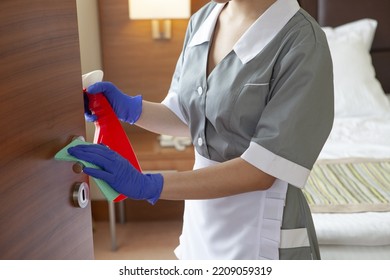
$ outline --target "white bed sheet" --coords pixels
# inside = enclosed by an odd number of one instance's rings
[[[316,230],[322,256],[323,259],[358,259],[371,258],[390,259],[390,212],[367,212],[365,213],[348,213],[342,214],[337,213],[327,214],[313,213],[313,219]],[[341,118],[335,119],[334,125],[328,140],[319,156],[319,160],[324,160],[346,158],[361,158],[390,159],[390,111],[389,114],[366,118]]]
[[[389,114],[363,118],[341,118],[335,119],[332,131],[324,147],[319,156],[319,160],[324,159],[355,158],[390,158],[390,111]]]
[[[321,259],[324,260],[390,260],[390,245],[386,246],[357,246],[349,245],[351,246],[331,245],[322,245],[320,247]]]
[[[390,212],[364,212],[366,213],[326,214],[319,214],[313,213],[313,221],[315,225],[318,241],[322,245],[352,245],[375,246],[390,245]]]

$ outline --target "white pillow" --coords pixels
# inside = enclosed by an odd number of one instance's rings
[[[379,82],[375,76],[375,70],[373,66],[370,51],[377,25],[377,21],[370,19],[362,19],[335,28],[327,27],[322,27],[327,37],[333,62],[335,98],[335,117],[363,117],[376,115],[380,115],[384,113],[390,113],[390,103],[385,94]]]

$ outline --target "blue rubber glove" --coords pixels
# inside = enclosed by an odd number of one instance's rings
[[[123,194],[130,198],[137,200],[147,200],[150,204],[155,204],[159,198],[161,194],[163,186],[163,176],[160,174],[144,174],[135,169],[127,160],[117,153],[106,146],[99,144],[95,144],[93,145],[78,145],[67,150],[69,154],[81,160],[87,161],[100,167],[100,169],[84,167],[83,171],[88,175],[105,181],[115,190],[119,193]]]
[[[140,95],[132,97],[125,94],[120,91],[113,83],[109,82],[97,82],[87,88],[87,93],[94,94],[99,93],[103,93],[107,99],[113,109],[119,120],[133,124],[138,120],[142,112],[142,96]],[[88,105],[88,99],[85,94],[84,100],[85,114],[85,119],[88,121],[96,121],[96,116],[92,115]]]

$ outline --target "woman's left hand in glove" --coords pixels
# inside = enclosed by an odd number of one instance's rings
[[[130,162],[116,152],[101,144],[96,144],[92,145],[78,145],[68,149],[69,154],[77,158],[91,163],[101,168],[102,169],[91,168],[85,167],[83,170],[86,174],[105,181],[115,190],[120,193],[125,195],[130,198],[137,200],[147,200],[150,204],[155,204],[159,198],[163,188],[164,180],[162,174],[144,174],[135,169]]]

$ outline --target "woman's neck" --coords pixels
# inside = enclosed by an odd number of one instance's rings
[[[224,9],[224,14],[232,19],[240,20],[244,21],[248,20],[253,21],[260,17],[269,7],[278,0],[232,0],[227,3]]]

